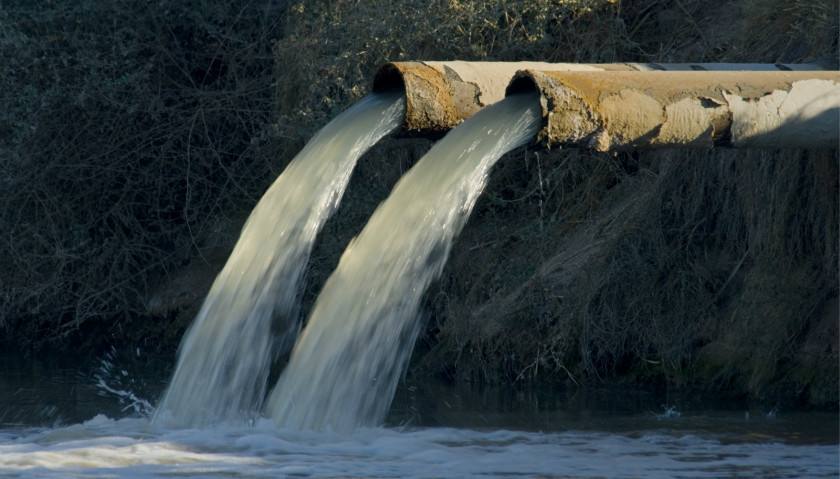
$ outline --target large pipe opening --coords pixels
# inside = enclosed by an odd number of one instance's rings
[[[517,74],[512,80],[506,90],[506,96],[521,93],[541,93],[541,92],[538,86],[530,75],[521,75]]]
[[[372,88],[372,92],[405,91],[405,84],[402,73],[397,65],[393,63],[388,63],[379,68],[374,77]]]

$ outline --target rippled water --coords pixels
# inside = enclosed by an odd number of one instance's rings
[[[267,419],[250,427],[176,430],[158,429],[143,419],[112,420],[99,415],[83,424],[44,430],[7,431],[0,434],[0,473],[10,477],[278,477],[290,476],[335,477],[449,477],[504,476],[593,478],[598,477],[797,477],[837,477],[837,447],[833,445],[791,445],[780,443],[723,443],[718,439],[688,434],[651,431],[632,435],[597,432],[534,432],[440,428],[385,429],[362,429],[349,436],[279,430]]]
[[[478,389],[426,382],[406,383],[400,388],[385,428],[363,429],[347,435],[283,430],[264,418],[249,426],[223,426],[199,429],[165,428],[137,415],[130,399],[97,386],[100,378],[111,390],[132,392],[139,399],[158,396],[166,381],[162,365],[146,358],[141,351],[108,356],[89,364],[79,364],[62,356],[35,360],[0,357],[0,477],[47,478],[103,477],[435,477],[714,478],[725,477],[821,478],[838,477],[838,416],[834,413],[801,412],[736,402],[711,402],[696,395],[664,395],[641,391],[542,389],[538,390]],[[111,365],[103,371],[103,360]]]

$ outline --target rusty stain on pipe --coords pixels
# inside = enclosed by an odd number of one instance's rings
[[[643,71],[666,70],[778,70],[821,69],[816,65],[749,64],[712,64],[690,63],[677,64],[631,63],[599,64],[520,62],[411,61],[407,62],[394,62],[383,65],[376,74],[373,84],[373,91],[385,91],[393,89],[404,89],[406,96],[406,111],[404,130],[411,132],[440,133],[452,128],[484,107],[504,98],[506,88],[516,72],[521,70],[542,71]]]
[[[793,148],[837,148],[840,140],[840,71],[689,72],[581,72],[521,71],[515,76],[508,88],[508,94],[524,91],[538,91],[545,124],[537,139],[547,146],[576,145],[603,151],[676,146],[706,148],[717,146]]]
[[[373,91],[384,91],[392,89],[404,89],[406,97],[406,112],[404,126],[405,131],[430,133],[443,132],[454,127],[484,107],[503,99],[506,86],[517,70],[533,68],[547,71],[556,69],[598,71],[603,69],[587,65],[538,63],[476,62],[453,61],[449,62],[399,62],[389,63],[380,68],[374,79]]]

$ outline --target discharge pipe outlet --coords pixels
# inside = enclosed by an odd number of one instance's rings
[[[374,77],[373,92],[380,92],[398,89],[404,91],[406,98],[405,131],[417,133],[441,133],[456,126],[482,108],[504,98],[506,88],[517,71],[584,71],[589,72],[608,71],[709,70],[821,70],[818,65],[696,63],[667,64],[647,63],[586,64],[566,63],[519,62],[410,61],[387,63],[380,68]]]
[[[530,90],[539,92],[544,125],[537,139],[546,146],[567,145],[583,146],[599,151],[607,151],[663,147],[712,147],[837,148],[840,140],[840,71],[716,72],[566,72],[529,70],[517,73],[507,90],[507,95]]]

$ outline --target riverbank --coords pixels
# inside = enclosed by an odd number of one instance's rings
[[[533,0],[518,2],[309,2],[265,9],[244,1],[208,8],[197,0],[153,11],[139,4],[129,8],[90,0],[42,12],[17,3],[3,11],[0,47],[13,64],[0,75],[4,91],[23,91],[1,120],[3,155],[13,159],[0,167],[2,209],[0,251],[0,339],[30,348],[55,347],[97,355],[115,345],[172,356],[216,273],[221,268],[251,207],[287,162],[320,126],[366,93],[375,68],[387,60],[440,58],[465,60],[823,62],[837,68],[837,2],[731,1],[630,2]],[[579,151],[517,151],[498,164],[440,279],[426,295],[427,328],[414,353],[410,376],[495,385],[547,385],[560,388],[618,383],[657,388],[698,388],[766,402],[836,408],[838,400],[838,152],[662,152],[608,156]],[[427,139],[396,139],[383,142],[360,162],[339,211],[326,226],[313,255],[303,302],[306,312],[346,246],[400,176],[431,146]]]

